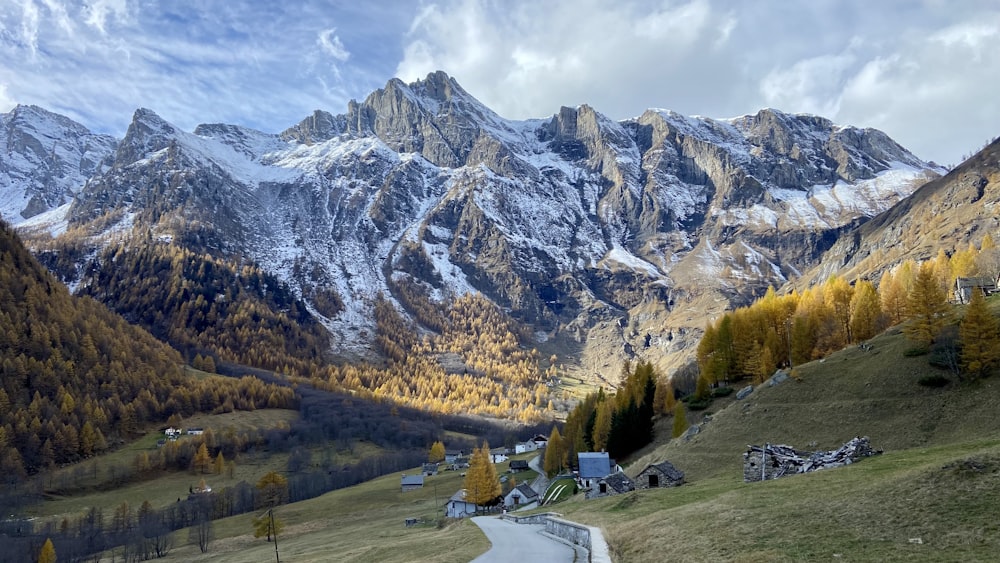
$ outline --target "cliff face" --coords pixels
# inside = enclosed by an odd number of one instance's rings
[[[83,186],[87,179],[107,169],[118,142],[111,136],[92,134],[83,126],[67,118],[34,106],[17,105],[10,113],[0,115],[0,215],[6,222],[17,223],[68,202]]]
[[[649,110],[637,118],[616,123],[591,107],[563,108],[547,120],[511,121],[499,117],[439,71],[411,85],[394,80],[337,116],[320,110],[277,136],[221,123],[199,126],[193,134],[180,131],[148,110],[139,110],[108,166],[92,173],[64,220],[102,235],[143,232],[206,252],[250,258],[289,283],[308,301],[317,288],[337,292],[345,307],[329,319],[313,311],[333,334],[337,352],[366,355],[373,326],[371,303],[377,293],[399,297],[401,307],[412,307],[415,293],[432,303],[477,290],[502,305],[586,375],[617,373],[621,360],[642,357],[673,366],[688,357],[706,318],[814,266],[843,230],[883,211],[911,193],[934,170],[878,131],[837,126],[822,118],[763,110],[755,115],[728,120],[685,117],[665,110]]]

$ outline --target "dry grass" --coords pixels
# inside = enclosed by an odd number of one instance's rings
[[[487,550],[489,543],[479,529],[469,521],[449,521],[438,527],[446,500],[461,487],[462,478],[459,472],[449,471],[426,478],[424,489],[402,493],[399,487],[401,473],[394,473],[357,486],[332,492],[317,498],[279,507],[274,513],[286,524],[286,531],[279,540],[280,560],[299,562],[353,561],[394,562],[425,561],[465,563]],[[274,545],[251,536],[251,513],[215,522],[215,541],[211,544],[209,553],[201,554],[194,546],[184,545],[173,550],[163,561],[242,563],[246,561],[266,561],[274,558]],[[404,519],[419,518],[424,523],[408,528],[404,526]],[[177,537],[177,544],[187,544],[186,531],[180,531]]]
[[[723,409],[689,442],[676,440],[651,448],[629,466],[629,473],[637,472],[650,462],[667,459],[686,472],[689,484],[676,489],[647,491],[581,503],[559,505],[566,517],[604,528],[616,561],[814,561],[993,560],[1000,551],[1000,527],[995,516],[1000,500],[1000,382],[992,379],[934,389],[919,386],[916,379],[928,372],[927,357],[905,357],[902,352],[911,346],[900,334],[891,331],[873,340],[870,353],[854,347],[796,369],[797,380],[757,390],[747,399]],[[886,449],[886,454],[846,467],[762,483],[742,483],[742,454],[747,444],[784,443],[803,449],[832,449],[858,434],[870,436],[874,447]]]

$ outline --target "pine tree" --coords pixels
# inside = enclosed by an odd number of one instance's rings
[[[989,308],[984,297],[980,291],[973,291],[972,296],[959,327],[959,336],[961,343],[961,366],[964,373],[973,378],[986,377],[1000,362],[1000,324]]]
[[[47,538],[40,551],[38,558],[38,563],[56,563],[57,560],[54,546],[51,540]]]
[[[446,451],[444,444],[440,441],[435,441],[432,445],[429,452],[428,457],[428,462],[437,463],[444,460]]]

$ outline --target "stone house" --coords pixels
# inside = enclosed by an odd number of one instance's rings
[[[446,450],[444,462],[448,464],[453,464],[456,460],[464,455],[464,452],[461,450]]]
[[[589,499],[622,494],[635,490],[635,485],[624,473],[616,472],[596,480],[590,490],[585,493],[585,498]]]
[[[424,463],[422,466],[422,472],[424,476],[430,476],[437,475],[439,470],[439,465],[436,463]]]
[[[645,489],[678,486],[684,483],[684,473],[676,468],[668,461],[664,461],[660,463],[649,465],[636,476],[635,485],[637,489]]]
[[[534,441],[530,440],[522,443],[515,444],[515,455],[535,451],[538,449]]]
[[[973,291],[980,291],[985,295],[989,295],[997,292],[997,280],[987,276],[985,277],[956,277],[954,293],[955,301],[961,304],[967,304],[971,299]]]
[[[531,488],[528,484],[522,483],[511,489],[504,498],[504,507],[508,509],[533,508],[537,506],[539,501],[539,494]]]

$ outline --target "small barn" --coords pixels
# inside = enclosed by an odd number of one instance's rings
[[[622,494],[635,490],[635,484],[623,473],[617,472],[596,480],[594,486],[585,494],[585,498],[589,499]]]
[[[546,447],[548,442],[548,437],[544,435],[540,434],[537,435],[531,440],[535,445],[537,449],[541,449]]]
[[[401,491],[404,492],[415,490],[422,488],[424,484],[424,474],[416,475],[409,475],[403,474],[401,478]]]
[[[475,515],[478,508],[476,504],[466,500],[467,494],[466,489],[461,489],[454,494],[446,503],[446,516],[452,518],[462,518],[471,515]]]
[[[971,299],[974,291],[978,291],[985,295],[989,295],[997,292],[997,280],[987,276],[988,277],[960,277],[956,278],[954,291],[955,301],[961,304],[967,304]]]
[[[527,460],[511,460],[509,466],[510,472],[515,473],[529,470],[530,468]]]
[[[439,470],[439,465],[436,463],[424,463],[422,467],[422,472],[424,476],[430,476],[437,475]]]
[[[635,477],[635,487],[638,489],[644,489],[679,486],[684,483],[684,473],[679,470],[668,461],[664,461],[657,464],[653,464],[649,465]]]
[[[446,450],[444,462],[448,464],[453,464],[457,459],[462,457],[465,453],[461,450]]]
[[[523,483],[511,489],[504,498],[504,505],[507,509],[532,508],[538,506],[539,497],[538,493],[527,484]]]

